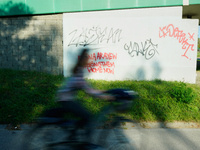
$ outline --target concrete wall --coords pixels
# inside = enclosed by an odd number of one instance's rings
[[[55,14],[53,15],[26,16],[20,17],[14,17],[0,18],[0,68],[5,68],[25,70],[32,70],[50,73],[53,74],[62,74],[63,66],[63,24],[62,20],[63,14]]]
[[[89,63],[84,70],[85,76],[87,78],[105,80],[153,80],[157,79],[169,81],[179,81],[191,83],[195,83],[196,79],[196,65],[198,25],[199,20],[193,19],[182,19],[182,7],[165,7],[161,8],[135,9],[124,10],[102,11],[91,12],[69,13],[63,14],[63,32],[64,54],[64,76],[70,76],[71,67],[77,58],[80,52],[79,48],[88,47],[92,50],[89,52]]]

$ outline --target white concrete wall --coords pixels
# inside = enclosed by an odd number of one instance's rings
[[[173,80],[195,83],[196,77],[197,37],[198,33],[198,20],[182,20],[182,7],[166,7],[164,8],[152,8],[128,10],[118,10],[108,11],[76,13],[67,13],[63,15],[63,31],[64,53],[63,57],[64,75],[69,77],[70,73],[70,69],[74,64],[78,58],[78,54],[81,47],[87,47],[91,48],[90,55],[90,63],[85,69],[85,77],[94,79],[115,80],[125,80],[129,79],[138,80],[150,80],[157,79],[175,81]]]

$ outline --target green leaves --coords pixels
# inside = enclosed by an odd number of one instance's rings
[[[178,102],[188,103],[188,104],[193,101],[196,96],[196,95],[192,89],[192,88],[186,86],[186,84],[181,82],[181,83],[178,84],[172,87],[172,89],[170,91],[171,96],[176,99],[177,103]]]

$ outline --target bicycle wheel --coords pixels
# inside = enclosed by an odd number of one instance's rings
[[[117,118],[118,119],[113,119],[109,124],[109,129],[107,129],[101,130],[98,136],[98,141],[100,142],[99,144],[103,145],[105,147],[109,150],[133,150],[135,149],[131,142],[130,141],[125,135],[124,133],[124,129],[120,129],[119,126],[119,124],[124,121],[121,121],[121,120]]]
[[[54,125],[49,125],[39,124],[33,129],[25,135],[24,146],[24,150],[63,150],[72,149],[71,147],[75,145],[75,143],[73,144],[74,143],[68,144],[70,143],[66,141],[67,131],[65,133],[63,129],[58,126]]]
[[[113,136],[112,143],[110,143],[110,147],[109,150],[135,150],[134,146],[131,144],[130,139],[127,138],[124,132],[124,129],[113,129]]]

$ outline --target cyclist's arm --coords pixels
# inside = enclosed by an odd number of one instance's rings
[[[87,82],[83,79],[82,84],[83,88],[85,91],[87,93],[93,96],[103,99],[110,100],[114,99],[112,96],[104,94],[104,91],[93,89],[95,88],[91,88],[93,87]]]

